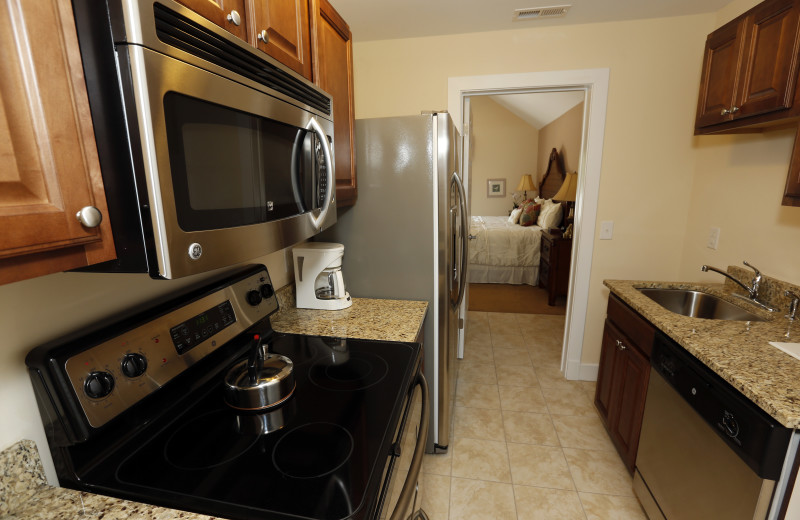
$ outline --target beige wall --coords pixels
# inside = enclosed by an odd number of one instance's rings
[[[60,273],[0,286],[0,322],[3,330],[0,354],[0,451],[23,438],[34,440],[39,448],[49,480],[55,483],[55,472],[51,461],[41,420],[24,360],[27,353],[34,347],[57,338],[65,333],[77,330],[149,299],[169,293],[202,279],[208,275],[200,275],[178,280],[154,280],[145,274]],[[256,259],[248,263],[264,263],[268,269],[275,287],[282,287],[293,280],[291,254],[289,249]]]
[[[470,101],[472,112],[472,150],[473,154],[472,163],[471,213],[475,215],[494,216],[505,216],[513,206],[512,195],[523,174],[533,174],[535,180],[539,131],[516,115],[487,96],[473,96]],[[487,180],[500,178],[506,180],[506,196],[502,198],[487,198]]]
[[[780,205],[796,130],[787,129],[751,134],[701,136],[694,139],[693,146],[695,153],[695,177],[690,199],[689,224],[685,230],[684,250],[679,277],[691,280],[721,281],[719,275],[700,273],[700,266],[707,263],[721,268],[747,260],[768,275],[795,283],[800,282],[800,266],[796,259],[800,257],[800,208],[784,207]],[[758,0],[737,0],[718,12],[714,28],[722,25],[758,3]],[[711,227],[720,227],[719,249],[714,250],[705,247]]]
[[[539,183],[547,169],[551,149],[555,148],[561,157],[566,172],[577,172],[579,165],[583,123],[584,102],[581,102],[547,125],[540,129],[538,146],[540,151],[538,161]]]
[[[356,43],[354,48],[356,99],[356,118],[414,114],[421,110],[446,106],[449,77],[542,71],[609,68],[610,78],[597,221],[615,220],[613,240],[596,241],[593,254],[588,307],[582,359],[584,363],[597,364],[608,292],[601,282],[607,278],[674,279],[679,275],[694,174],[695,155],[692,131],[704,39],[715,23],[715,15],[699,15],[664,19],[540,28],[388,41]]]

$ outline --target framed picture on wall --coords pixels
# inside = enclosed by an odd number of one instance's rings
[[[487,197],[505,197],[506,193],[506,179],[488,179],[487,184]]]

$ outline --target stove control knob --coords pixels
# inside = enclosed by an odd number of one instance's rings
[[[252,290],[247,292],[246,297],[247,302],[252,306],[256,306],[260,304],[262,300],[262,296],[260,292],[256,290]]]
[[[121,369],[123,374],[129,378],[133,378],[138,377],[144,374],[147,368],[147,359],[142,355],[138,353],[129,353],[124,356],[121,362]]]
[[[110,373],[103,371],[98,371],[89,373],[84,383],[84,390],[88,397],[95,399],[99,399],[107,396],[112,392],[115,383],[113,377]]]
[[[270,298],[274,294],[274,290],[272,285],[268,283],[264,283],[266,284],[262,284],[259,288],[260,293],[263,298],[266,299]]]
[[[739,426],[737,421],[735,417],[729,411],[725,411],[722,419],[722,423],[725,432],[729,437],[734,438],[738,436],[739,430]]]

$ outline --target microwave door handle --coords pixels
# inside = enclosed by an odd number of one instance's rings
[[[316,229],[320,229],[325,219],[330,206],[334,200],[334,193],[335,189],[334,182],[334,169],[331,151],[327,136],[315,118],[312,117],[309,122],[306,128],[314,132],[317,136],[321,144],[326,174],[326,197],[319,214],[315,217],[311,215],[312,223]]]
[[[418,375],[416,384],[420,386],[421,394],[421,412],[420,425],[413,457],[409,468],[407,477],[404,483],[394,510],[391,515],[389,520],[404,520],[406,517],[404,513],[408,508],[411,502],[415,488],[420,473],[428,435],[429,423],[429,416],[428,412],[429,400],[429,392],[427,382],[421,371]]]
[[[291,164],[292,166],[291,177],[293,194],[296,202],[304,212],[306,210],[304,202],[304,199],[300,185],[301,180],[300,179],[301,172],[299,167],[300,159],[303,155],[303,148],[308,134],[302,132],[298,132],[293,147]]]

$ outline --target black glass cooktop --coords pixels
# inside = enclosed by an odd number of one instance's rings
[[[417,345],[297,336],[277,336],[271,351],[290,357],[294,364],[296,388],[291,398],[282,407],[264,414],[241,414],[225,405],[220,381],[206,386],[192,405],[147,440],[137,442],[115,466],[115,487],[137,499],[232,518],[366,519],[374,506],[405,392],[410,385],[419,353]]]

